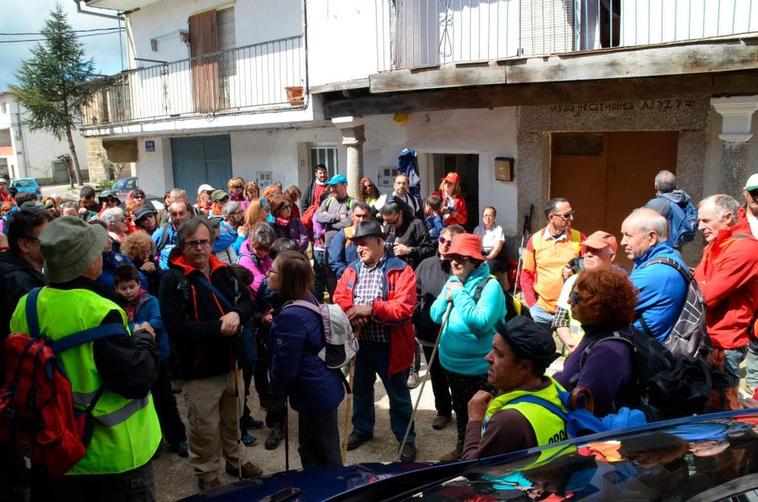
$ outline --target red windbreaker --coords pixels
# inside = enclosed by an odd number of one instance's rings
[[[390,328],[389,345],[390,358],[388,372],[390,376],[401,372],[409,368],[413,361],[415,353],[415,335],[411,320],[416,301],[416,277],[412,268],[400,259],[393,257],[388,257],[384,267],[386,289],[383,298],[375,300],[372,304],[373,321]],[[346,312],[353,306],[353,289],[356,283],[358,274],[358,260],[346,268],[337,285],[333,297],[334,302]]]
[[[738,224],[718,233],[716,238],[705,248],[702,260],[693,273],[702,291],[706,305],[706,320],[707,330],[715,348],[724,349],[732,349],[745,346],[748,342],[748,329],[758,309],[758,242],[744,225]]]

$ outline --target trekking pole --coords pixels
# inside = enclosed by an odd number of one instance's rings
[[[522,235],[520,245],[518,251],[518,260],[516,274],[513,289],[513,296],[517,295],[521,272],[523,271],[523,262],[524,248],[527,237],[531,232],[531,221],[534,209],[534,204],[530,204],[529,213],[524,218],[524,223],[522,227]]]
[[[347,381],[351,391],[347,395],[343,425],[343,437],[341,445],[341,457],[344,465],[346,462],[347,449],[348,439],[348,433],[347,431],[349,426],[351,415],[353,397],[352,390],[355,368],[355,361],[353,359],[349,365]]]
[[[402,441],[398,453],[397,461],[400,462],[403,449],[406,444],[411,428],[414,424],[415,416],[417,412],[426,382],[431,378],[430,373],[438,350],[440,336],[446,325],[453,306],[452,300],[450,301],[443,317],[435,342],[430,360],[428,361],[427,374],[430,378],[426,378],[423,380],[417,396],[410,420],[407,427]]]
[[[238,475],[238,479],[242,481],[242,429],[240,421],[241,416],[240,403],[240,398],[241,398],[239,381],[240,375],[240,371],[238,358],[235,354],[233,366],[234,390],[236,413],[235,419],[237,431],[237,437],[238,469],[237,467]]]
[[[288,412],[288,399],[286,395],[284,397],[284,430],[285,438],[284,436],[285,448],[285,471],[289,471],[289,435]]]

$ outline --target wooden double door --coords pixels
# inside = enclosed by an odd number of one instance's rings
[[[550,197],[567,197],[575,211],[574,228],[588,234],[601,229],[616,235],[620,244],[621,238],[620,225],[633,209],[641,207],[654,196],[654,177],[662,168],[676,173],[678,132],[661,132],[554,133],[551,137],[551,160]],[[617,254],[617,263],[628,268],[632,265],[620,248]]]

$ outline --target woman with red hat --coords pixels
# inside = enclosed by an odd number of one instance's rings
[[[484,358],[491,349],[496,323],[504,318],[506,313],[504,293],[499,283],[490,273],[490,269],[481,251],[481,239],[472,233],[454,234],[451,245],[443,257],[450,262],[452,275],[431,307],[430,316],[435,323],[442,324],[446,311],[448,317],[439,338],[439,360],[447,372],[457,424],[458,439],[456,449],[443,457],[443,461],[457,460],[461,457],[468,417],[468,402],[477,391],[488,388],[487,379],[488,365]]]
[[[449,172],[441,181],[438,193],[443,198],[442,211],[442,215],[445,226],[449,226],[453,224],[465,225],[467,221],[467,210],[465,201],[462,196],[460,188],[460,175],[456,172]]]

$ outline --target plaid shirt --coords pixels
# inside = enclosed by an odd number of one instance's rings
[[[357,282],[353,290],[353,301],[355,305],[371,305],[374,300],[383,297],[383,266],[386,260],[386,255],[374,267],[368,268],[361,262],[358,268]],[[360,336],[360,340],[365,341],[379,343],[389,343],[389,329],[369,319],[369,323],[363,327]]]

